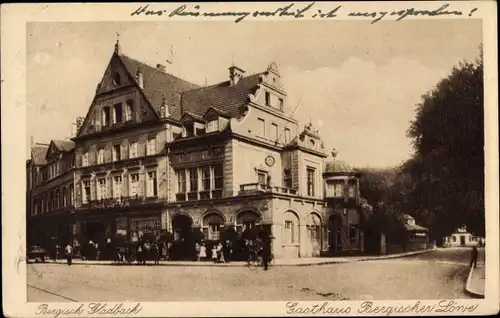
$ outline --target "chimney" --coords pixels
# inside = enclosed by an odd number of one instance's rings
[[[159,71],[166,72],[166,66],[162,64],[157,64],[156,66]]]
[[[168,109],[168,106],[166,102],[166,98],[164,97],[163,96],[162,104],[160,108],[160,116],[161,118],[165,118],[169,116],[170,116]]]
[[[143,74],[140,68],[138,66],[135,78],[140,88],[143,89],[144,87]]]
[[[244,75],[245,71],[242,69],[238,67],[233,65],[234,66],[229,67],[229,74],[230,82],[230,86],[235,86]]]

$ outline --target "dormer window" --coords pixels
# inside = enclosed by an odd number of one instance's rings
[[[113,74],[113,85],[116,86],[120,85],[121,83],[121,79],[120,74],[116,72],[116,73]]]
[[[206,129],[207,133],[220,130],[219,129],[219,123],[218,119],[214,119],[207,122],[207,127]]]
[[[185,137],[190,137],[194,136],[194,123],[192,122],[187,122],[189,123],[184,123]]]
[[[313,147],[314,149],[315,143],[314,139],[310,139],[309,144],[309,145],[312,149]]]

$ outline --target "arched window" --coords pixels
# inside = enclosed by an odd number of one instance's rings
[[[261,219],[259,215],[255,212],[251,211],[245,211],[240,213],[239,213],[236,220],[238,230],[244,231],[247,230],[255,228],[256,225],[260,225]]]
[[[209,213],[203,218],[202,222],[203,232],[205,239],[210,240],[219,240],[220,238],[220,234],[222,226],[223,228],[224,222],[222,216],[217,213]]]
[[[299,219],[297,215],[293,212],[292,211],[288,211],[284,213],[283,235],[283,242],[285,245],[298,244],[299,242]]]

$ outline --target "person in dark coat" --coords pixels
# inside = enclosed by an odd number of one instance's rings
[[[476,246],[473,246],[471,254],[471,261],[470,266],[476,268],[477,265],[478,251]]]
[[[261,243],[261,255],[263,263],[264,269],[266,271],[267,271],[270,259],[271,253],[271,249],[270,242],[268,239],[264,239]]]

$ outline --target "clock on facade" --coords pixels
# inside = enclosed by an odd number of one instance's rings
[[[270,167],[271,167],[275,164],[275,160],[273,156],[267,156],[265,160],[266,165]]]

